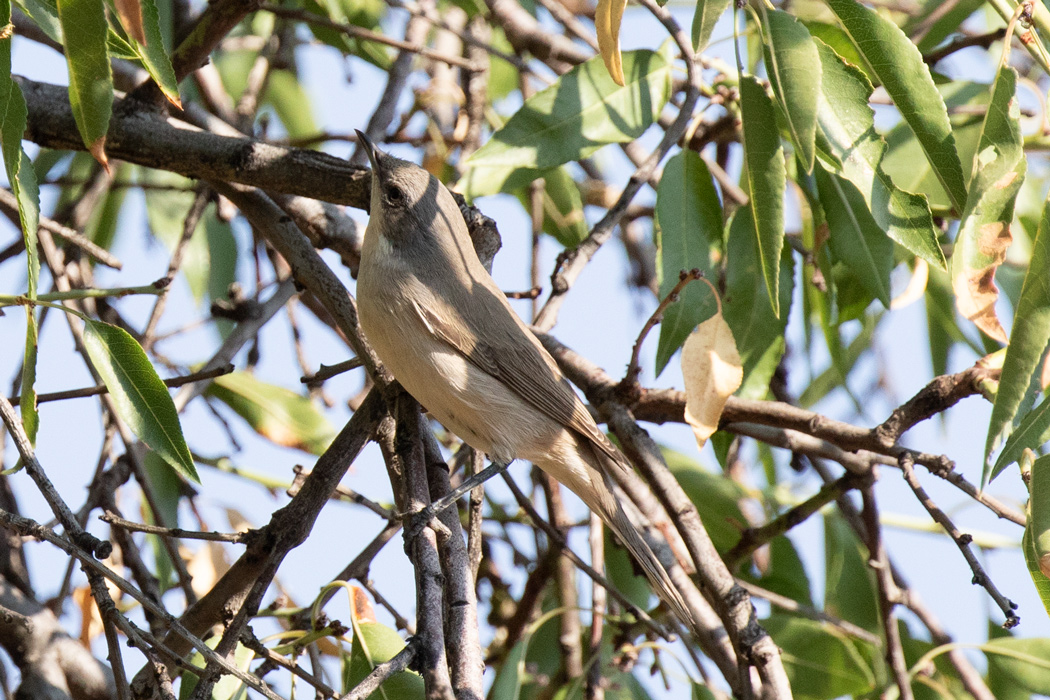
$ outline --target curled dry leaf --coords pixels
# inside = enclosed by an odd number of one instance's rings
[[[620,46],[620,29],[622,18],[626,5],[626,0],[598,0],[595,15],[595,25],[599,49],[604,62],[611,76],[616,83],[621,86],[625,85]]]
[[[702,448],[708,438],[715,432],[726,401],[741,385],[743,374],[742,364],[732,332],[720,311],[699,325],[684,343],[681,358],[686,397],[685,419],[693,428],[698,444]]]
[[[908,284],[901,294],[894,298],[891,303],[890,309],[895,310],[903,308],[923,298],[925,293],[929,278],[929,265],[927,261],[916,256],[914,269]]]
[[[365,590],[357,586],[351,586],[350,589],[354,617],[357,622],[376,622],[375,612],[371,602]]]

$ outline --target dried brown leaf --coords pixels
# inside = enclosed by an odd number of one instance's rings
[[[953,290],[956,296],[956,305],[961,315],[970,320],[983,332],[990,337],[1003,343],[1008,343],[1008,335],[999,320],[995,310],[995,305],[999,295],[994,279],[996,270],[1002,263],[1012,239],[1009,226],[1001,222],[991,222],[980,227],[977,245],[981,257],[989,262],[985,265],[966,269],[954,277]]]

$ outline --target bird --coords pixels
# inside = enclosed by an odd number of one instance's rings
[[[614,473],[632,468],[626,458],[602,432],[549,353],[510,306],[504,294],[477,258],[462,213],[450,192],[436,177],[417,165],[380,151],[365,134],[357,132],[359,143],[367,153],[372,171],[371,200],[356,287],[359,319],[365,337],[401,386],[439,422],[470,446],[497,461],[528,460],[572,491],[605,523],[632,554],[662,600],[688,625],[685,602],[661,562],[628,518],[614,492]]]

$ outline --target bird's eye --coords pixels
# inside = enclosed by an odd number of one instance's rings
[[[389,185],[386,189],[386,197],[391,203],[398,203],[404,200],[404,196],[403,192],[397,185]]]

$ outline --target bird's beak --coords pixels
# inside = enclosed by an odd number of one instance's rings
[[[381,168],[379,162],[379,152],[373,143],[364,133],[359,130],[355,130],[360,147],[364,148],[366,154],[369,160],[374,176],[381,176]]]

